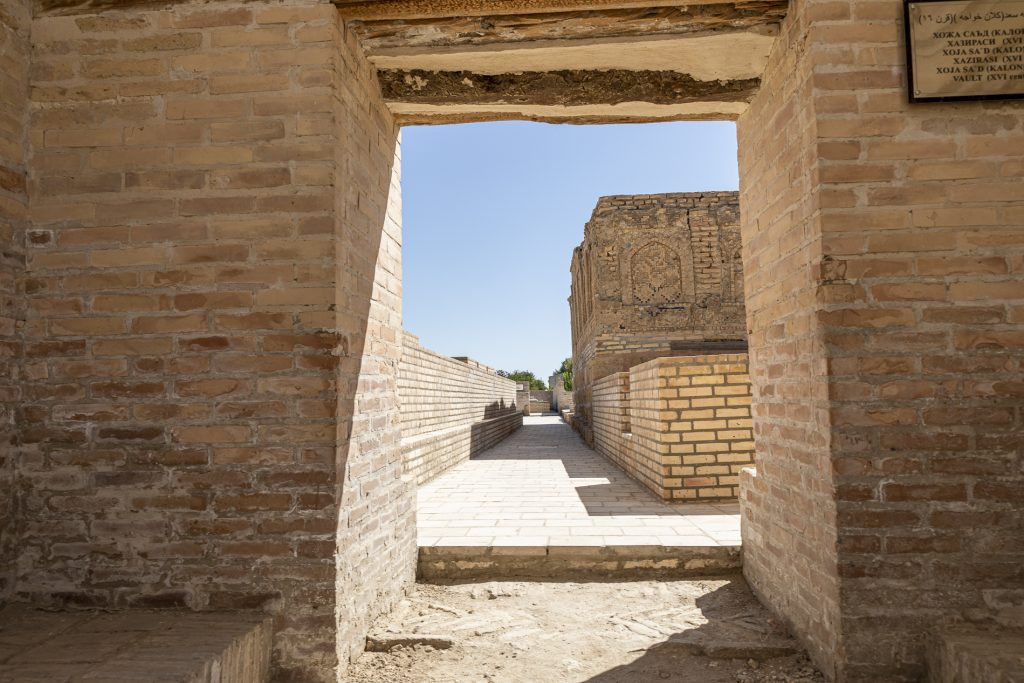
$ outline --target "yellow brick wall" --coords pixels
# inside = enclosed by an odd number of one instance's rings
[[[750,384],[745,353],[661,358],[634,367],[627,373],[616,373],[596,382],[593,389],[595,448],[663,499],[677,502],[690,501],[731,500],[737,498],[740,469],[753,463]]]

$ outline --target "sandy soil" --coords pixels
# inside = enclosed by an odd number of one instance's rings
[[[365,653],[349,670],[347,680],[353,683],[639,683],[648,681],[684,683],[818,683],[824,680],[782,628],[771,619],[741,579],[603,583],[564,583],[500,582],[443,586],[417,584],[413,593],[389,618],[376,625],[369,645],[390,651]]]

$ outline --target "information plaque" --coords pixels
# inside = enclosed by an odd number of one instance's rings
[[[912,102],[1024,98],[1024,0],[905,0],[905,18],[910,97]]]

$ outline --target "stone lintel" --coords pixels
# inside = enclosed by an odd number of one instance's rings
[[[700,81],[686,74],[670,71],[643,71],[621,70],[598,71],[568,70],[498,74],[481,74],[465,71],[385,70],[378,73],[385,101],[437,105],[494,104],[560,106],[615,105],[630,102],[640,102],[663,105],[702,102],[749,102],[760,84],[757,78],[723,81]]]

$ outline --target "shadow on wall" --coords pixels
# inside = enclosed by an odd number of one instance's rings
[[[505,399],[501,399],[500,401],[493,402],[485,407],[484,412],[484,419],[490,419],[509,414],[514,414],[518,409],[515,402],[506,405]]]
[[[760,662],[777,657],[791,656],[800,653],[799,645],[756,599],[742,577],[726,580],[718,589],[696,598],[697,609],[692,615],[680,610],[677,621],[697,624],[696,628],[686,628],[645,649],[640,657],[628,664],[621,665],[587,679],[584,683],[635,683],[639,681],[669,680],[679,683],[731,683],[736,680],[734,670],[723,666],[718,672],[710,661],[735,659]],[[809,672],[797,680],[809,682],[825,680]]]
[[[485,406],[483,420],[472,424],[470,430],[470,447],[469,456],[471,457],[496,445],[521,427],[521,421],[515,418],[520,418],[520,410],[515,402],[507,403],[503,398]]]

